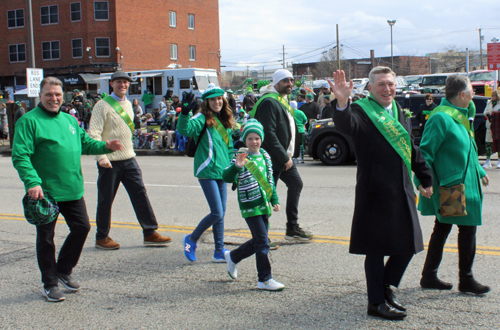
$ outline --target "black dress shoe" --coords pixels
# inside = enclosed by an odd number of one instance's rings
[[[460,278],[459,287],[459,291],[465,293],[471,293],[479,295],[480,294],[485,294],[489,292],[491,287],[483,285],[479,283],[473,278],[472,277],[470,278]]]
[[[401,320],[405,318],[407,316],[405,312],[401,311],[389,306],[385,303],[375,304],[369,303],[368,305],[367,314],[373,316],[375,316],[390,320]]]
[[[451,290],[454,286],[450,283],[442,281],[439,278],[435,277],[434,278],[430,277],[424,277],[424,275],[421,279],[420,283],[421,287],[426,289],[447,290]]]
[[[391,306],[397,309],[402,311],[406,311],[406,309],[396,298],[393,290],[389,287],[387,288],[385,288],[385,298],[387,303]]]

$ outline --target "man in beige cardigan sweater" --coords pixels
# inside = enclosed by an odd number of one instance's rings
[[[97,140],[119,139],[124,147],[123,151],[117,151],[110,154],[96,156],[99,174],[97,182],[98,190],[98,200],[96,220],[97,229],[96,236],[96,248],[107,250],[119,249],[120,245],[109,237],[112,204],[121,181],[128,193],[139,223],[143,229],[144,239],[144,244],[156,246],[171,243],[171,238],[163,236],[156,232],[158,224],[147,194],[142,178],[142,172],[135,158],[132,141],[132,131],[120,114],[104,99],[95,104],[90,123],[89,136]],[[126,73],[119,71],[112,75],[110,84],[113,89],[111,96],[121,107],[132,120],[134,116],[131,103],[126,99],[126,94],[130,85],[131,79]]]

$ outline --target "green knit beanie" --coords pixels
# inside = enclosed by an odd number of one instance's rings
[[[243,129],[242,138],[243,141],[246,145],[246,139],[249,133],[257,133],[260,137],[262,143],[264,140],[264,131],[263,127],[261,123],[255,119],[252,118],[247,121]]]

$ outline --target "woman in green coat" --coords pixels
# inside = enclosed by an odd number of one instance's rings
[[[488,186],[489,179],[484,170],[479,164],[477,150],[467,118],[475,118],[475,108],[472,100],[474,93],[468,78],[464,76],[454,75],[447,78],[446,91],[446,98],[442,99],[440,106],[432,112],[424,130],[420,146],[420,151],[433,171],[434,179],[433,194],[431,198],[419,197],[419,209],[422,215],[436,215],[434,229],[430,239],[429,246],[420,284],[424,288],[430,289],[449,290],[454,286],[437,278],[438,267],[442,259],[445,242],[454,224],[458,226],[459,274],[459,291],[477,294],[483,294],[488,292],[490,288],[479,283],[473,278],[472,269],[476,246],[476,227],[482,224],[482,205],[483,197],[481,185]],[[442,217],[439,212],[440,205],[439,186],[450,187],[461,183],[465,185],[466,210],[467,216]],[[418,179],[415,185],[419,186]]]
[[[180,134],[187,137],[194,137],[199,143],[194,158],[194,174],[197,178],[202,188],[210,208],[210,213],[202,219],[191,235],[185,235],[183,242],[184,246],[184,254],[189,261],[196,261],[195,251],[197,247],[197,242],[203,233],[212,226],[215,248],[213,262],[225,263],[224,252],[225,252],[223,239],[224,229],[224,217],[226,209],[227,185],[223,180],[223,171],[230,163],[233,153],[233,144],[231,130],[234,124],[232,113],[224,96],[224,91],[210,83],[202,95],[202,102],[198,113],[189,120],[189,112],[195,107],[196,101],[191,93],[183,98],[177,128]]]

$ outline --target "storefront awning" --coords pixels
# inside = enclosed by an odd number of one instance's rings
[[[82,73],[80,74],[71,74],[64,76],[60,77],[64,85],[81,85],[92,84],[96,84],[98,83],[97,79],[101,76],[97,74],[86,73]]]

